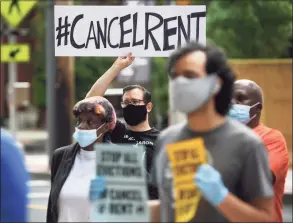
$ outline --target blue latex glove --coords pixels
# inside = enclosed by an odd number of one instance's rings
[[[106,189],[105,185],[105,181],[104,177],[100,176],[97,176],[95,179],[91,180],[90,185],[89,195],[89,199],[90,201],[94,201],[100,198],[102,194],[105,190]]]
[[[220,173],[211,166],[212,165],[206,164],[202,164],[198,169],[196,173],[194,178],[194,182],[201,192],[205,199],[209,201],[212,205],[216,206],[220,204],[226,197],[228,193],[228,189],[224,186]]]

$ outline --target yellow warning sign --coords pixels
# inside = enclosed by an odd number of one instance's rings
[[[195,138],[167,145],[167,150],[169,159],[171,163],[171,169],[172,169],[175,193],[175,222],[188,222],[194,218],[196,214],[199,202],[201,198],[201,194],[199,190],[194,183],[193,179],[198,167],[202,164],[207,163],[208,159],[204,142],[202,138]]]
[[[37,0],[1,0],[0,4],[1,12],[2,17],[3,17],[12,28],[17,28],[17,27],[36,4],[37,2]]]
[[[30,60],[30,48],[28,44],[4,44],[2,45],[1,46],[1,62],[6,63],[11,63],[15,62],[16,63],[29,62]]]

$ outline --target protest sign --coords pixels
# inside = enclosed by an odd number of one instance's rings
[[[93,203],[92,210],[92,222],[149,222],[149,212],[147,204],[148,197],[146,183],[146,177],[144,165],[144,161],[142,158],[144,150],[145,150],[143,146],[138,146],[135,148],[131,145],[99,144],[95,145],[96,155],[96,176],[105,176],[106,189],[101,198]]]
[[[205,44],[206,40],[206,6],[136,6],[132,7],[126,6],[55,6],[54,10],[55,30],[55,56],[120,56],[125,55],[129,52],[138,57],[168,57],[172,51],[191,40],[197,41]]]
[[[203,140],[204,139],[198,138],[195,139],[187,140],[168,145],[167,146],[167,150],[172,170],[175,193],[175,222],[188,222],[193,218],[196,213],[201,196],[199,189],[196,186],[193,179],[196,172],[198,166],[202,164],[207,163],[208,157],[205,148]]]

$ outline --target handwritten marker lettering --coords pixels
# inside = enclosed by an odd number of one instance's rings
[[[144,169],[144,162],[141,158],[145,148],[141,146],[139,146],[134,150],[132,145],[115,145],[97,144],[95,147],[97,154],[96,171],[96,175],[105,177],[106,187],[105,193],[97,201],[93,203],[92,220],[94,222],[121,222],[122,216],[124,222],[149,222],[149,211],[147,205],[148,195],[147,197],[146,178],[146,173]]]
[[[57,26],[56,30],[58,33],[56,37],[57,42],[57,46],[60,46],[61,44],[62,39],[64,38],[64,44],[62,44],[66,46],[68,43],[68,35],[70,34],[69,29],[71,25],[72,24],[68,23],[68,16],[66,16],[65,19],[65,21],[63,25],[62,22],[63,18],[61,16],[58,20],[58,28]]]
[[[155,7],[147,6],[143,7],[111,6],[104,7],[86,6],[55,6],[56,41],[55,46],[55,52],[56,56],[117,56],[126,52],[132,52],[134,56],[167,56],[174,50],[189,41],[199,41],[205,44],[206,20],[206,6],[192,6],[188,7],[174,6],[161,6]],[[60,41],[64,38],[64,42]]]

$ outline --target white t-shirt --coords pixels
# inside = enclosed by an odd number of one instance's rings
[[[75,161],[70,173],[61,190],[59,198],[59,217],[58,222],[90,222],[90,211],[91,205],[89,199],[89,192],[90,182],[95,176],[95,159],[96,155],[95,151],[87,151],[80,149],[76,156]]]

